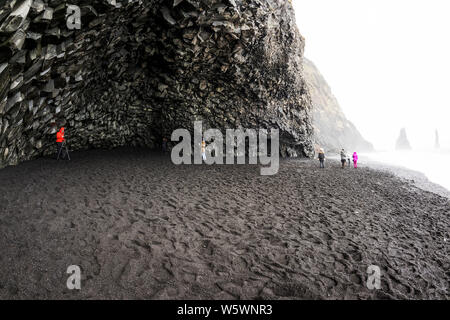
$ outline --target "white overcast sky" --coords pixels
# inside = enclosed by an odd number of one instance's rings
[[[347,117],[357,126],[361,133],[379,149],[392,149],[401,127],[405,127],[411,144],[417,148],[433,147],[434,130],[439,129],[441,145],[450,148],[450,87],[450,0],[293,0],[298,28],[306,40],[305,56],[314,62],[324,76],[338,100]]]

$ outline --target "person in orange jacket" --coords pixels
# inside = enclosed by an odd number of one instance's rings
[[[59,131],[58,131],[56,135],[57,151],[57,156],[61,153],[61,158],[63,159],[65,158],[65,154],[62,149],[63,143],[65,140],[64,135],[64,131],[65,131],[64,127],[61,127]]]

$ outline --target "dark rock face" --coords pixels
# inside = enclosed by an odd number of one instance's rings
[[[304,59],[304,72],[306,81],[308,84],[312,99],[313,111],[314,141],[316,145],[325,148],[330,151],[338,151],[342,149],[360,151],[373,151],[373,145],[364,139],[353,123],[346,118],[336,98],[332,93],[331,89],[324,78],[316,67],[311,61]]]
[[[204,128],[280,128],[280,152],[286,156],[309,156],[313,154],[310,114],[311,100],[303,79],[302,64],[304,41],[296,27],[292,6],[289,1],[179,0],[120,1],[112,0],[74,0],[69,3],[81,8],[81,30],[69,30],[67,23],[67,4],[61,0],[0,0],[0,167],[54,152],[55,134],[59,126],[65,126],[70,149],[107,148],[125,145],[158,146],[163,136],[169,136],[174,129],[182,127],[192,129],[194,120],[203,120]]]
[[[412,149],[406,134],[406,130],[407,129],[403,128],[400,130],[400,134],[397,140],[396,145],[396,150],[410,150]]]

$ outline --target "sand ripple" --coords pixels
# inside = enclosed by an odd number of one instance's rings
[[[449,253],[450,239],[450,207],[448,199],[413,187],[386,173],[365,168],[340,170],[335,163],[321,171],[313,161],[282,161],[279,175],[262,177],[257,166],[173,166],[169,159],[146,151],[120,149],[112,151],[91,151],[75,154],[71,163],[41,159],[0,170],[0,298],[54,298],[59,299],[90,298],[201,299],[412,299],[449,299],[450,267]],[[66,268],[74,263],[82,268],[82,290],[72,292],[66,288]],[[368,265],[378,265],[381,269],[381,290],[369,290],[366,286]]]

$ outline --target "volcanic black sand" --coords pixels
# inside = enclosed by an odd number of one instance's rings
[[[417,188],[387,173],[364,168],[341,170],[337,162],[328,162],[325,170],[319,169],[316,161],[282,160],[279,174],[272,176],[260,176],[258,166],[242,165],[190,165],[174,166],[168,156],[137,149],[118,149],[111,151],[89,151],[72,154],[72,162],[57,162],[51,159],[40,159],[0,170],[0,298],[36,298],[77,299],[81,298],[210,299],[252,299],[256,298],[287,299],[379,299],[392,298],[449,299],[450,265],[450,204],[448,199]],[[81,290],[68,290],[66,268],[71,265],[80,265],[82,274]],[[381,270],[381,290],[369,290],[366,285],[368,265],[378,265]]]

